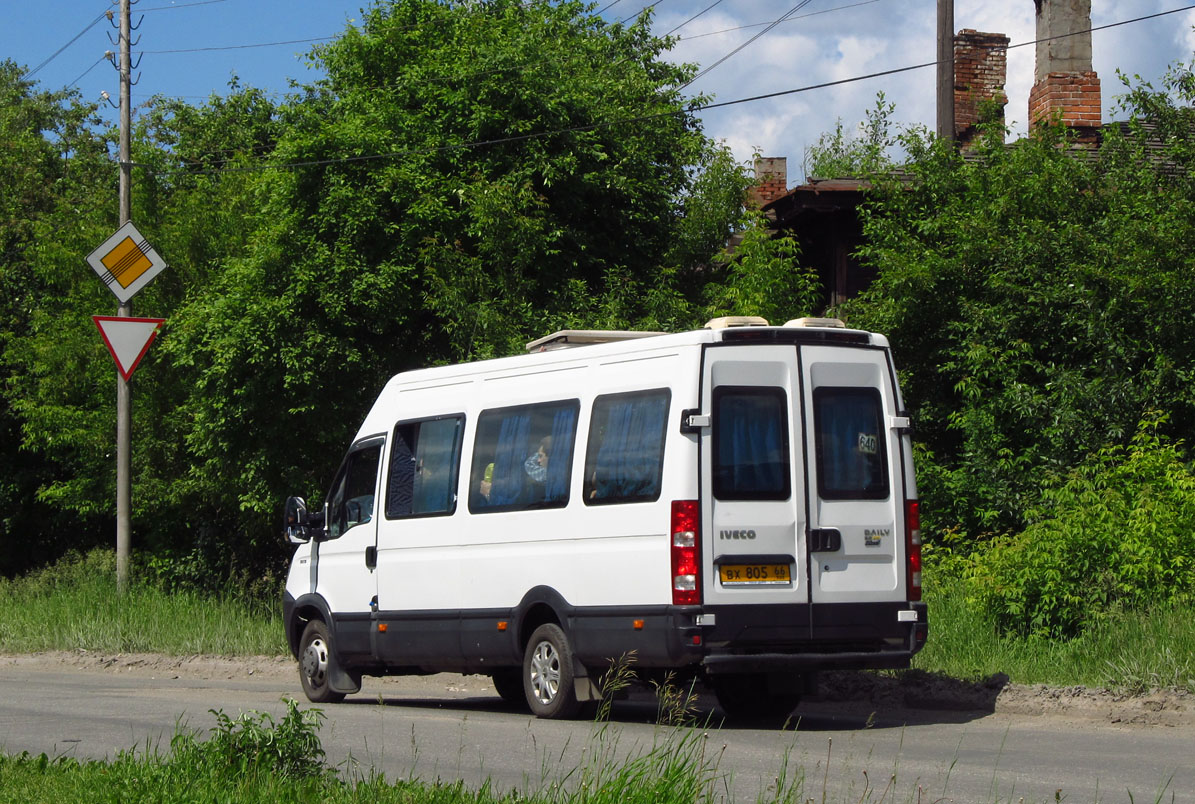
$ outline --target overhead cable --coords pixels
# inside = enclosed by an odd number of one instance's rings
[[[21,76],[21,80],[27,80],[33,76],[69,47],[103,19],[107,16],[108,12],[102,12],[68,42],[39,64]]]
[[[716,0],[713,3],[678,25],[673,28],[664,35],[666,37],[671,35],[676,31],[684,27],[697,19],[724,1],[722,0]]]
[[[813,0],[801,0],[799,4],[771,23],[761,31],[713,63],[700,71],[680,88],[683,89],[702,77],[768,33],[778,25],[809,4]]]

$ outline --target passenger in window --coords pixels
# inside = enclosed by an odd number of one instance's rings
[[[492,487],[494,463],[490,461],[483,472],[483,477],[479,484],[479,493],[488,503]]]
[[[524,464],[524,469],[527,474],[535,483],[540,484],[546,482],[552,442],[552,436],[545,436],[540,442],[536,452],[527,458]]]

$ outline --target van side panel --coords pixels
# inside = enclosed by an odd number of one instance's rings
[[[460,412],[468,423],[463,438],[456,509],[451,515],[378,520],[377,621],[387,626],[376,638],[378,655],[389,666],[467,667],[472,669],[519,664],[522,658],[518,624],[528,592],[541,587],[553,591],[552,613],[569,632],[578,655],[601,662],[610,646],[639,643],[643,663],[666,661],[678,648],[664,644],[660,634],[676,632],[666,611],[671,602],[669,542],[670,500],[681,497],[695,498],[696,437],[680,434],[681,409],[697,407],[699,348],[639,350],[605,360],[574,359],[558,363],[456,378],[451,385],[387,386],[365,425],[393,429],[396,422]],[[470,511],[469,498],[479,492],[473,467],[479,417],[489,410],[568,399],[578,401],[567,505],[555,508],[503,511]],[[594,400],[599,396],[665,388],[668,398],[661,483],[657,499],[623,504],[586,504],[586,491],[594,488],[584,469]],[[632,627],[636,619],[652,623],[639,632]]]

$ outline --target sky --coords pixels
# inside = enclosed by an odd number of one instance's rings
[[[711,95],[716,103],[782,92],[934,61],[937,0],[658,0],[652,9],[654,33],[681,37],[667,58],[710,69],[686,90]],[[304,83],[319,77],[307,64],[306,55],[316,41],[334,37],[361,16],[366,0],[140,0],[133,6],[135,65],[134,103],[144,103],[155,94],[179,96],[196,103],[227,91],[230,79],[282,95],[293,79]],[[839,120],[851,131],[875,104],[878,92],[895,105],[894,121],[900,126],[935,126],[935,69],[927,68],[708,110],[701,115],[706,133],[730,146],[737,159],[746,163],[753,154],[788,157],[789,186],[801,182],[806,151]],[[114,30],[102,14],[118,7],[107,0],[6,0],[6,24],[0,37],[0,57],[25,66],[44,90],[76,85],[84,98],[97,99],[104,90],[115,100],[119,89],[117,71],[104,60],[105,51],[116,51]],[[1105,122],[1124,118],[1115,105],[1124,90],[1116,71],[1143,78],[1158,87],[1169,65],[1191,61],[1195,45],[1195,9],[1093,32],[1093,66],[1101,80]],[[955,27],[1009,35],[1006,117],[1015,137],[1024,133],[1034,54],[1034,31],[1034,0],[954,0]],[[1193,5],[1195,0],[1092,0],[1092,24],[1097,27]],[[611,22],[630,19],[654,0],[601,0],[593,7]],[[768,24],[794,9],[799,9],[767,31]],[[104,106],[113,124],[118,111]]]

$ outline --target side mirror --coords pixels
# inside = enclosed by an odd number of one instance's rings
[[[301,544],[310,540],[311,536],[310,519],[304,498],[292,496],[286,500],[284,511],[284,536],[291,544]]]

